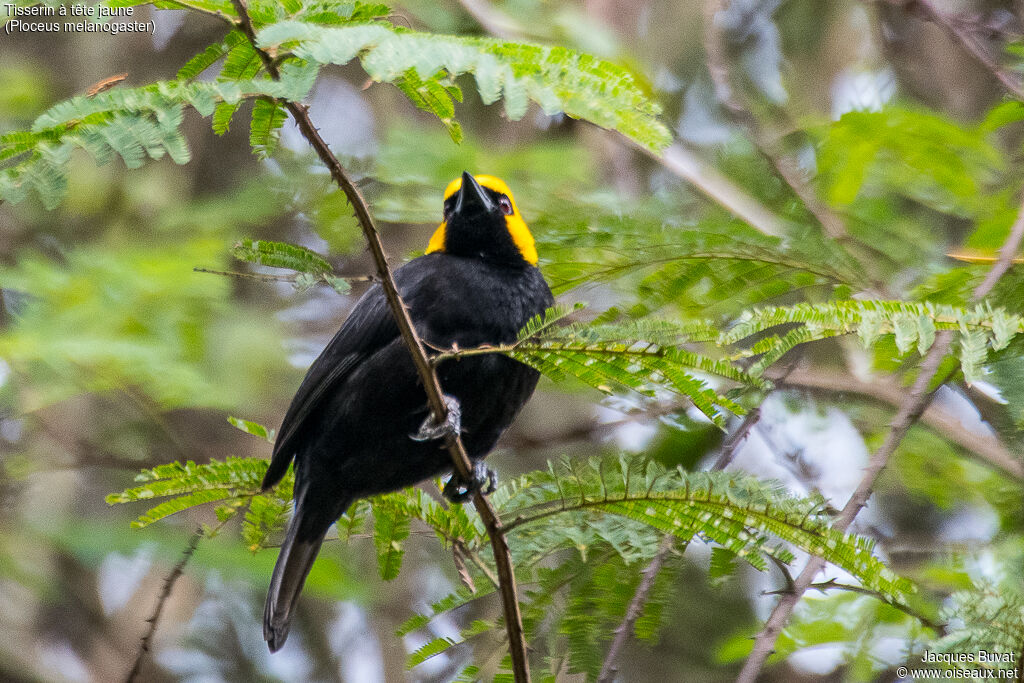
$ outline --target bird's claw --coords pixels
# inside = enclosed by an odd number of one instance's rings
[[[433,414],[428,415],[420,427],[417,433],[410,435],[411,439],[418,442],[431,441],[456,436],[461,432],[461,405],[454,396],[444,395],[443,398],[447,408],[447,414],[445,420],[440,423],[435,422]]]
[[[495,471],[486,467],[482,461],[476,461],[473,466],[473,470],[470,481],[466,481],[455,472],[443,488],[443,496],[453,503],[463,503],[478,492],[488,495],[494,492],[497,482],[497,475]]]

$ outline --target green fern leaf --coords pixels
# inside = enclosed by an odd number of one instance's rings
[[[231,425],[244,432],[262,439],[270,443],[274,443],[275,430],[268,428],[261,424],[247,420],[230,416],[226,419]]]
[[[403,541],[409,536],[410,528],[410,518],[400,513],[396,508],[389,506],[374,506],[374,541],[377,552],[378,565],[381,578],[385,580],[393,580],[398,576],[404,554]]]
[[[266,158],[272,155],[277,146],[279,139],[279,130],[287,119],[288,114],[283,104],[263,97],[255,101],[253,106],[250,130],[250,144],[257,158]]]
[[[332,272],[331,265],[315,252],[303,247],[282,242],[259,240],[243,239],[235,244],[230,251],[237,259],[260,265],[293,270],[302,273],[308,273],[316,276]]]
[[[284,21],[264,28],[258,35],[260,47],[288,50],[300,58],[321,63],[345,64],[358,57],[363,67],[374,80],[393,83],[407,77],[412,69],[420,82],[441,72],[446,72],[451,79],[463,73],[472,73],[484,103],[491,103],[503,96],[506,100],[506,114],[519,119],[525,112],[527,99],[537,102],[549,115],[561,111],[572,117],[586,119],[604,127],[617,130],[650,149],[660,149],[670,140],[670,133],[657,119],[659,109],[637,85],[633,76],[625,69],[594,57],[563,48],[508,42],[493,39],[435,35],[401,29],[382,23],[335,27],[318,26],[298,21]]]

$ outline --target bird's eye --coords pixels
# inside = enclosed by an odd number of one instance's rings
[[[514,211],[511,201],[508,196],[504,195],[499,197],[498,203],[504,215],[512,215]]]
[[[450,218],[453,210],[450,204],[446,203],[443,207],[443,219],[446,223]]]

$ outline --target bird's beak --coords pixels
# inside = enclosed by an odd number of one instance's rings
[[[480,185],[467,170],[462,175],[462,182],[453,212],[453,216],[471,216],[481,213],[487,213],[493,210],[494,204]]]

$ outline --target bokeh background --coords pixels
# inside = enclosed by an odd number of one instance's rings
[[[138,469],[173,460],[269,456],[270,446],[231,427],[228,415],[277,426],[306,368],[338,326],[366,284],[343,296],[322,285],[301,291],[287,283],[196,272],[195,268],[258,272],[230,257],[231,244],[245,237],[292,241],[326,254],[339,273],[355,277],[372,272],[358,231],[289,121],[275,157],[260,162],[250,153],[244,110],[222,138],[192,111],[184,124],[193,160],[181,167],[166,159],[129,172],[118,161],[99,167],[84,155],[74,158],[68,199],[52,212],[31,201],[0,207],[0,677],[12,681],[112,681],[128,673],[165,578],[199,525],[214,521],[210,510],[186,513],[140,531],[128,526],[144,506],[107,506],[104,495],[129,486]],[[531,109],[523,121],[508,121],[500,105],[484,107],[471,86],[457,112],[467,134],[461,146],[389,85],[371,84],[358,66],[327,69],[310,99],[312,118],[369,196],[394,264],[422,250],[440,218],[442,188],[464,169],[503,176],[539,239],[542,263],[564,302],[587,301],[593,309],[644,304],[724,322],[751,301],[798,301],[821,283],[770,271],[749,295],[719,299],[712,273],[668,292],[643,272],[576,264],[574,233],[730,225],[730,214],[694,185],[605,130]],[[425,636],[395,636],[396,625],[459,582],[451,559],[429,534],[414,529],[404,570],[395,582],[378,579],[370,537],[328,544],[306,591],[294,636],[283,653],[268,656],[260,630],[262,602],[276,552],[249,553],[233,525],[201,544],[167,602],[142,681],[444,681],[468,654],[458,649],[407,672],[404,660]],[[848,0],[733,0],[723,23],[730,60],[769,136],[783,141],[795,130],[824,131],[843,114],[897,105],[930,113],[956,131],[973,131],[1003,95],[1000,84],[941,29],[896,6]],[[453,2],[395,2],[394,22],[437,32],[484,33],[479,18],[534,40],[567,45],[630,65],[662,105],[679,149],[705,165],[703,175],[791,220],[808,223],[808,213],[718,104],[708,70],[702,3],[665,0]],[[915,428],[858,527],[879,539],[888,560],[945,588],[958,587],[1019,547],[1019,490],[996,470],[969,458],[970,443],[988,444],[995,438],[975,407],[954,390],[937,397],[948,429]],[[769,397],[733,465],[781,480],[798,492],[820,491],[842,505],[890,417],[899,383],[854,382],[871,358],[854,348],[832,343],[813,354],[788,388]],[[127,86],[172,78],[180,65],[224,33],[214,18],[144,7],[136,15],[156,20],[156,34],[0,34],[0,131],[24,129],[46,108],[113,74],[127,72]],[[669,463],[701,468],[719,451],[724,435],[687,412],[650,416],[629,403],[545,382],[489,461],[505,477],[544,466],[549,458],[620,449],[651,452]],[[718,582],[707,578],[708,550],[695,544],[674,562],[674,596],[656,645],[629,645],[620,668],[623,681],[718,681],[732,678],[781,578],[749,571]],[[916,634],[906,621],[880,616],[871,597],[846,594],[809,601],[793,626],[799,652],[765,674],[765,680],[888,680]],[[893,170],[879,172],[875,196],[847,207],[854,228],[877,230],[892,292],[905,292],[942,267],[944,253],[976,227],[967,198],[909,185]],[[1013,33],[1024,13],[1019,3],[934,1],[943,10],[977,18],[996,38]],[[950,185],[985,178],[983,153],[957,139],[965,168],[951,169]],[[1010,127],[999,141],[1014,179],[1020,132]],[[795,158],[813,175],[814,149],[796,146]],[[442,618],[431,625],[435,635],[456,634],[457,624]]]

